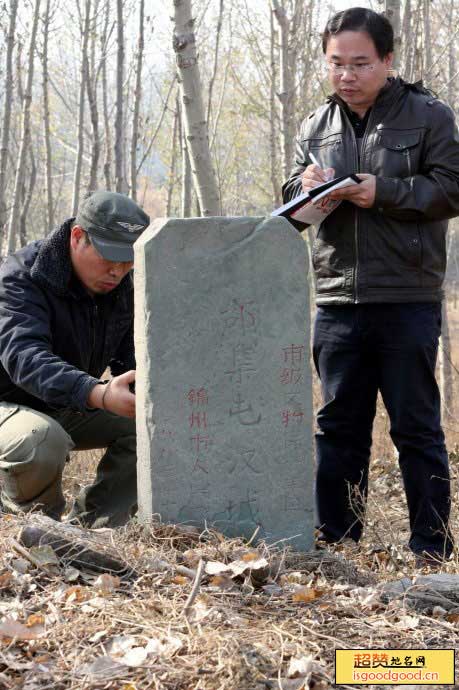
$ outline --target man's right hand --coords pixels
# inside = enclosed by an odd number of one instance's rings
[[[302,188],[303,192],[307,192],[319,185],[334,178],[334,169],[332,168],[322,169],[314,164],[312,164],[307,166],[302,175]]]
[[[110,380],[108,384],[101,385],[97,384],[91,391],[88,397],[87,403],[89,407],[103,409],[114,414],[131,418],[135,417],[135,395],[129,390],[129,385],[135,381],[136,370],[131,370]]]

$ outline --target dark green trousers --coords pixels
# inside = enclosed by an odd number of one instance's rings
[[[84,450],[107,448],[99,463],[94,483],[83,489],[77,498],[71,512],[71,517],[77,517],[85,526],[100,527],[116,527],[125,524],[137,509],[136,458],[136,441],[135,420],[121,417],[99,409],[82,414],[67,410],[45,414],[29,408],[9,403],[0,403],[0,469],[1,499],[4,510],[15,513],[37,509],[56,519],[60,519],[65,508],[65,501],[62,490],[62,475],[71,450]]]

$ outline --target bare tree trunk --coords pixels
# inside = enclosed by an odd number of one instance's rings
[[[2,124],[2,133],[0,155],[0,231],[2,234],[7,218],[7,210],[5,202],[7,184],[6,179],[10,130],[12,102],[13,98],[13,54],[15,35],[18,0],[11,0],[9,11],[9,25],[7,38],[5,80],[4,85],[4,108]],[[0,235],[0,243],[2,238]]]
[[[400,66],[401,38],[401,13],[400,0],[385,0],[385,14],[391,23],[394,31],[394,51],[393,68],[398,71]],[[405,35],[405,40],[408,38]]]
[[[45,182],[46,204],[46,226],[45,231],[47,235],[53,229],[54,223],[54,212],[52,182],[52,156],[51,145],[50,122],[49,99],[48,51],[48,46],[50,15],[50,0],[46,0],[46,5],[45,14],[43,20],[43,51],[42,60],[43,82],[43,132],[45,148]],[[32,169],[36,169],[33,157],[33,153],[31,153],[33,164]]]
[[[208,126],[210,127],[210,123],[212,104],[213,88],[218,69],[219,48],[222,26],[223,22],[224,0],[219,0],[219,15],[217,23],[214,54],[214,63],[212,75],[209,84],[208,96],[207,119]]]
[[[88,45],[90,29],[91,0],[85,0],[85,8],[82,31],[82,42],[80,75],[77,134],[77,152],[74,171],[72,207],[72,215],[76,215],[79,203],[82,164],[84,145],[84,129],[85,107],[85,93],[87,88],[86,84],[88,77]]]
[[[91,62],[89,59],[89,50],[86,56],[86,89],[88,101],[92,132],[90,171],[88,185],[88,190],[90,193],[97,190],[98,167],[100,154],[99,118],[97,100],[97,92],[98,72],[95,66],[95,40],[97,17],[97,10],[98,0],[95,0],[93,16],[93,22],[90,28],[91,42]]]
[[[412,25],[411,0],[405,0],[404,7],[402,25],[402,33],[404,38],[401,49],[401,53],[403,54],[403,59],[400,66],[401,72],[405,79],[409,80],[410,75],[412,70],[411,66],[412,62],[412,50],[414,37],[412,35],[413,26]]]
[[[281,133],[282,155],[282,172],[285,181],[288,178],[293,160],[293,149],[295,138],[295,130],[293,118],[292,100],[295,87],[294,82],[294,73],[289,68],[289,28],[290,22],[284,7],[278,0],[271,0],[274,14],[279,25],[280,33],[280,91],[277,95],[281,105]]]
[[[179,97],[177,92],[176,101],[176,105],[174,113],[171,146],[171,158],[169,178],[167,193],[166,213],[166,217],[170,217],[172,213],[172,202],[176,179],[176,169],[177,147],[177,139],[179,128]]]
[[[114,156],[115,160],[115,190],[118,192],[126,192],[126,187],[124,177],[123,112],[123,93],[124,71],[124,33],[123,0],[116,0],[117,20],[117,57],[116,80],[116,106]]]
[[[209,145],[208,126],[205,117],[201,81],[200,77],[194,31],[193,33],[194,22],[191,11],[191,0],[174,0],[174,35],[173,44],[176,55],[183,105],[183,115],[195,189],[197,194],[201,211],[203,216],[220,215],[221,211],[220,201],[215,173],[212,164]]]
[[[142,73],[144,42],[144,0],[140,0],[139,13],[139,32],[136,71],[136,78],[134,96],[134,107],[132,127],[132,133],[130,157],[130,177],[131,195],[134,200],[137,200],[137,149],[139,137],[139,128],[140,106],[142,91]]]
[[[429,77],[426,86],[430,83],[431,76],[430,73],[432,65],[432,52],[431,33],[430,10],[430,0],[423,0],[423,10],[424,32],[424,47],[423,76]]]
[[[27,147],[30,140],[30,110],[32,98],[32,91],[35,47],[40,5],[40,0],[35,0],[28,55],[28,69],[26,86],[24,94],[22,113],[21,132],[21,139],[16,170],[12,204],[9,219],[7,241],[7,253],[14,252],[19,223],[20,203],[21,189],[23,184],[23,180],[25,168]]]
[[[19,232],[20,246],[22,247],[26,245],[28,241],[27,224],[27,218],[30,205],[36,181],[37,171],[31,142],[29,141],[28,149],[30,160],[30,176],[27,185],[24,185],[23,194],[24,199],[19,222]]]
[[[179,133],[182,152],[182,184],[181,207],[181,214],[183,218],[187,218],[191,216],[192,204],[192,181],[190,160],[187,146],[187,142],[184,127],[183,119],[180,115],[180,108],[179,110]]]
[[[103,31],[101,38],[101,43],[102,61],[101,68],[102,88],[103,110],[105,145],[105,158],[103,168],[106,190],[112,190],[112,144],[109,117],[108,98],[107,75],[107,54],[109,35],[108,27],[110,15],[110,0],[106,0],[106,7]]]
[[[271,64],[270,77],[270,173],[273,196],[274,206],[277,207],[281,205],[281,189],[278,176],[277,141],[278,122],[277,121],[276,95],[277,65],[275,50],[275,30],[273,13],[270,11],[270,60]]]

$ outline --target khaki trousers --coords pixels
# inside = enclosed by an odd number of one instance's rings
[[[77,498],[71,514],[87,526],[98,527],[106,526],[115,527],[125,524],[137,509],[136,463],[136,441],[135,420],[122,417],[100,410],[81,413],[65,410],[45,414],[24,406],[0,402],[0,468],[1,500],[4,510],[15,513],[37,509],[58,520],[66,507],[62,489],[62,475],[71,450],[107,449],[99,463],[94,483],[83,489]]]

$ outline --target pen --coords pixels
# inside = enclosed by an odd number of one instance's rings
[[[314,154],[310,152],[308,152],[310,158],[314,165],[318,166],[319,168],[321,167],[320,164]],[[329,181],[333,178],[328,175],[326,177],[326,181]]]

